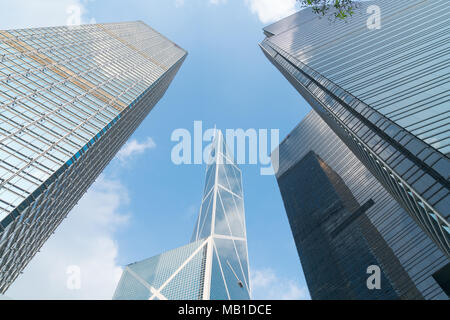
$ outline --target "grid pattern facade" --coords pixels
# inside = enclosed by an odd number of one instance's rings
[[[359,99],[444,154],[450,154],[450,112],[448,108],[450,85],[448,79],[450,68],[448,64],[450,57],[448,39],[450,28],[447,22],[450,18],[450,5],[447,1],[409,0],[397,1],[381,0],[365,4],[348,23],[329,24],[317,19],[303,23],[297,20],[302,27],[295,26],[290,32],[285,32],[270,39],[270,42],[278,46],[343,89]],[[364,11],[371,4],[377,4],[381,10],[381,29],[375,31],[367,29],[366,24],[369,15]],[[341,39],[337,43],[332,41],[337,38]]]
[[[206,169],[206,178],[204,192],[199,214],[190,244],[161,255],[127,266],[124,271],[113,299],[124,299],[129,300],[140,299],[197,300],[245,300],[250,299],[249,267],[247,246],[241,170],[237,167],[220,131],[216,131],[216,136],[212,145],[210,162]],[[137,279],[141,280],[139,285]]]
[[[118,300],[146,300],[150,299],[193,300],[201,299],[203,295],[203,283],[205,271],[205,263],[206,257],[207,241],[200,240],[143,261],[128,265],[124,271],[115,293],[113,299]]]
[[[433,277],[434,273],[442,268],[448,263],[448,259],[386,190],[321,118],[316,112],[311,111],[280,145],[278,150],[279,162],[274,157],[273,162],[274,167],[278,166],[277,178],[279,182],[281,192],[286,204],[286,211],[291,206],[292,219],[296,219],[297,224],[291,224],[293,234],[307,232],[307,230],[299,229],[303,222],[297,215],[304,209],[305,202],[293,202],[293,198],[298,196],[301,185],[308,189],[308,184],[300,183],[294,177],[290,178],[292,186],[283,191],[280,180],[282,176],[289,177],[296,170],[302,172],[301,168],[295,169],[303,158],[312,152],[342,179],[346,187],[337,189],[349,188],[349,194],[353,195],[358,204],[363,205],[372,200],[374,204],[364,212],[364,216],[359,216],[361,228],[370,232],[364,233],[381,268],[385,273],[388,280],[399,297],[434,299],[447,299],[447,296]],[[298,251],[303,265],[304,260],[301,250]],[[367,268],[367,263],[363,266],[356,264],[359,268]],[[341,233],[350,233],[349,229],[344,229]],[[307,202],[317,202],[317,199],[311,199]],[[307,282],[309,276],[304,269]],[[310,274],[316,273],[314,268]],[[363,280],[365,286],[366,274]],[[362,256],[365,251],[359,252]]]
[[[313,300],[394,299],[400,298],[401,294],[396,292],[383,267],[380,274],[382,286],[380,290],[368,290],[366,283],[367,275],[366,271],[368,266],[381,264],[381,262],[371,249],[372,244],[370,234],[373,230],[373,225],[366,223],[367,218],[350,191],[341,178],[319,157],[313,152],[309,152],[294,166],[278,178],[278,182],[295,241],[301,260],[310,293]],[[386,250],[386,243],[380,242],[376,244]],[[417,298],[415,295],[408,298]]]
[[[267,37],[261,44],[264,53],[325,121],[443,251],[446,255],[450,257],[450,194],[449,189],[450,161],[447,155],[449,142],[448,101],[448,26],[445,22],[450,14],[449,1],[379,1],[360,3],[361,12],[346,22],[330,23],[324,19],[320,20],[309,10],[304,10],[266,29]],[[378,4],[382,13],[382,27],[378,30],[369,30],[366,24],[368,17],[365,13],[368,5]]]
[[[17,30],[0,31],[0,257],[0,293],[5,291],[85,192],[162,96],[183,62],[186,52],[141,22],[111,24]]]

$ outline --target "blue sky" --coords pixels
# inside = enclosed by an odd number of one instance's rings
[[[83,10],[83,22],[110,22],[142,20],[187,50],[189,55],[168,91],[131,138],[130,142],[112,162],[90,190],[7,293],[11,298],[110,298],[122,266],[185,244],[189,241],[200,204],[204,181],[205,165],[174,165],[171,160],[171,150],[175,144],[169,139],[174,129],[185,128],[192,132],[195,120],[202,120],[204,129],[216,126],[220,129],[234,128],[279,129],[281,140],[288,134],[310,109],[308,105],[264,56],[257,45],[263,38],[262,27],[270,22],[294,12],[295,0],[183,0],[130,0],[126,1],[110,0],[81,1],[69,0],[18,0],[13,3],[7,0],[2,6],[10,9],[0,13],[0,29],[66,24],[67,6],[75,4]],[[275,177],[261,175],[258,165],[242,165],[249,253],[254,298],[309,298],[301,268]],[[80,290],[68,290],[66,284],[68,265],[80,265],[82,285]]]

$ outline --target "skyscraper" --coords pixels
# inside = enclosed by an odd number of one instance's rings
[[[450,2],[445,0],[430,1],[424,0],[381,0],[360,3],[354,16],[342,21],[331,22],[326,19],[321,19],[310,10],[303,10],[264,29],[267,38],[260,45],[265,55],[283,74],[313,108],[432,239],[450,258],[450,159],[450,142],[448,96],[450,89],[448,78],[449,70],[448,35],[450,31]],[[380,22],[379,26],[370,25],[374,18]]]
[[[241,170],[237,167],[220,131],[216,131],[216,135],[211,150],[211,161],[207,167],[205,186],[199,214],[190,243],[184,246],[136,263],[126,266],[114,295],[113,299],[140,300],[146,299],[155,300],[246,300],[250,298],[249,270]]]
[[[188,53],[142,22],[119,23],[0,31],[0,293],[4,292],[53,232],[163,95]]]
[[[278,166],[277,179],[307,283],[313,299],[446,299],[450,293],[444,277],[440,280],[439,275],[448,268],[448,259],[434,243],[421,229],[339,138],[315,112],[311,111],[280,145],[278,151],[278,157],[273,157],[274,166]],[[368,277],[367,268],[372,265],[380,267],[381,290],[369,290],[366,284]]]

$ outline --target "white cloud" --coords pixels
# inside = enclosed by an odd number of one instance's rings
[[[227,0],[206,0],[204,1],[210,3],[208,4],[218,5],[227,3]],[[179,8],[180,7],[184,6],[185,2],[185,0],[175,0],[175,7]]]
[[[183,6],[185,2],[184,0],[175,0],[175,7],[178,7],[176,8]]]
[[[117,230],[127,224],[129,215],[120,212],[128,202],[127,190],[117,181],[106,180],[102,175],[58,228],[25,269],[23,274],[15,281],[6,294],[13,299],[111,299],[121,274],[121,267],[117,265],[118,247],[114,239],[114,235]],[[81,273],[81,286],[79,290],[69,290],[67,284],[69,277],[67,272],[69,266],[78,266]]]
[[[0,29],[5,29],[28,28],[37,27],[58,26],[67,25],[74,13],[79,11],[80,15],[80,23],[90,23],[94,20],[86,18],[87,12],[86,5],[88,1],[86,0],[41,0],[37,1],[21,0],[14,0],[7,3],[7,10],[0,10]]]
[[[299,6],[296,0],[243,0],[247,5],[252,13],[256,14],[261,22],[265,24],[277,21],[296,12],[298,10]],[[203,0],[207,3],[214,5],[226,4],[229,0]],[[175,0],[175,7],[179,8],[185,5],[185,0]]]
[[[265,269],[257,270],[251,270],[252,299],[261,300],[303,300],[310,299],[308,289],[299,285],[296,281],[278,276],[270,267]]]
[[[209,3],[216,5],[223,4],[227,2],[227,0],[209,0]]]
[[[296,12],[297,4],[297,0],[245,0],[250,9],[252,13],[256,14],[261,22],[266,24],[267,23],[275,22]]]
[[[155,143],[151,137],[149,137],[143,142],[139,142],[135,139],[133,139],[129,141],[123,146],[119,152],[118,152],[116,157],[122,162],[126,161],[126,160],[135,155],[144,153],[146,150],[155,148],[156,144]]]

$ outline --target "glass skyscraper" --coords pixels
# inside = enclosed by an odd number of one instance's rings
[[[273,160],[274,166],[279,168],[276,176],[310,293],[313,299],[447,299],[450,292],[443,273],[448,273],[449,261],[444,254],[413,220],[321,118],[316,112],[311,111],[280,145],[274,153]],[[373,264],[381,268],[381,290],[369,290],[366,284],[368,277],[367,268]]]
[[[199,214],[190,243],[184,246],[136,263],[126,266],[113,298],[127,300],[245,300],[251,297],[250,289],[249,272],[242,179],[241,171],[236,165],[232,153],[228,150],[221,131],[217,131],[211,150],[211,160],[206,170],[206,180]]]
[[[354,15],[345,21],[321,19],[308,8],[263,29],[267,38],[260,45],[265,55],[282,73],[320,116],[428,235],[445,254],[450,258],[450,159],[450,136],[449,107],[450,42],[448,36],[450,32],[450,2],[446,0],[380,0],[360,3]],[[373,6],[380,9],[380,28],[371,28],[370,24],[377,11]]]
[[[4,293],[10,285],[53,232],[163,95],[186,57],[187,52],[139,20],[135,22],[0,31],[0,293]]]

